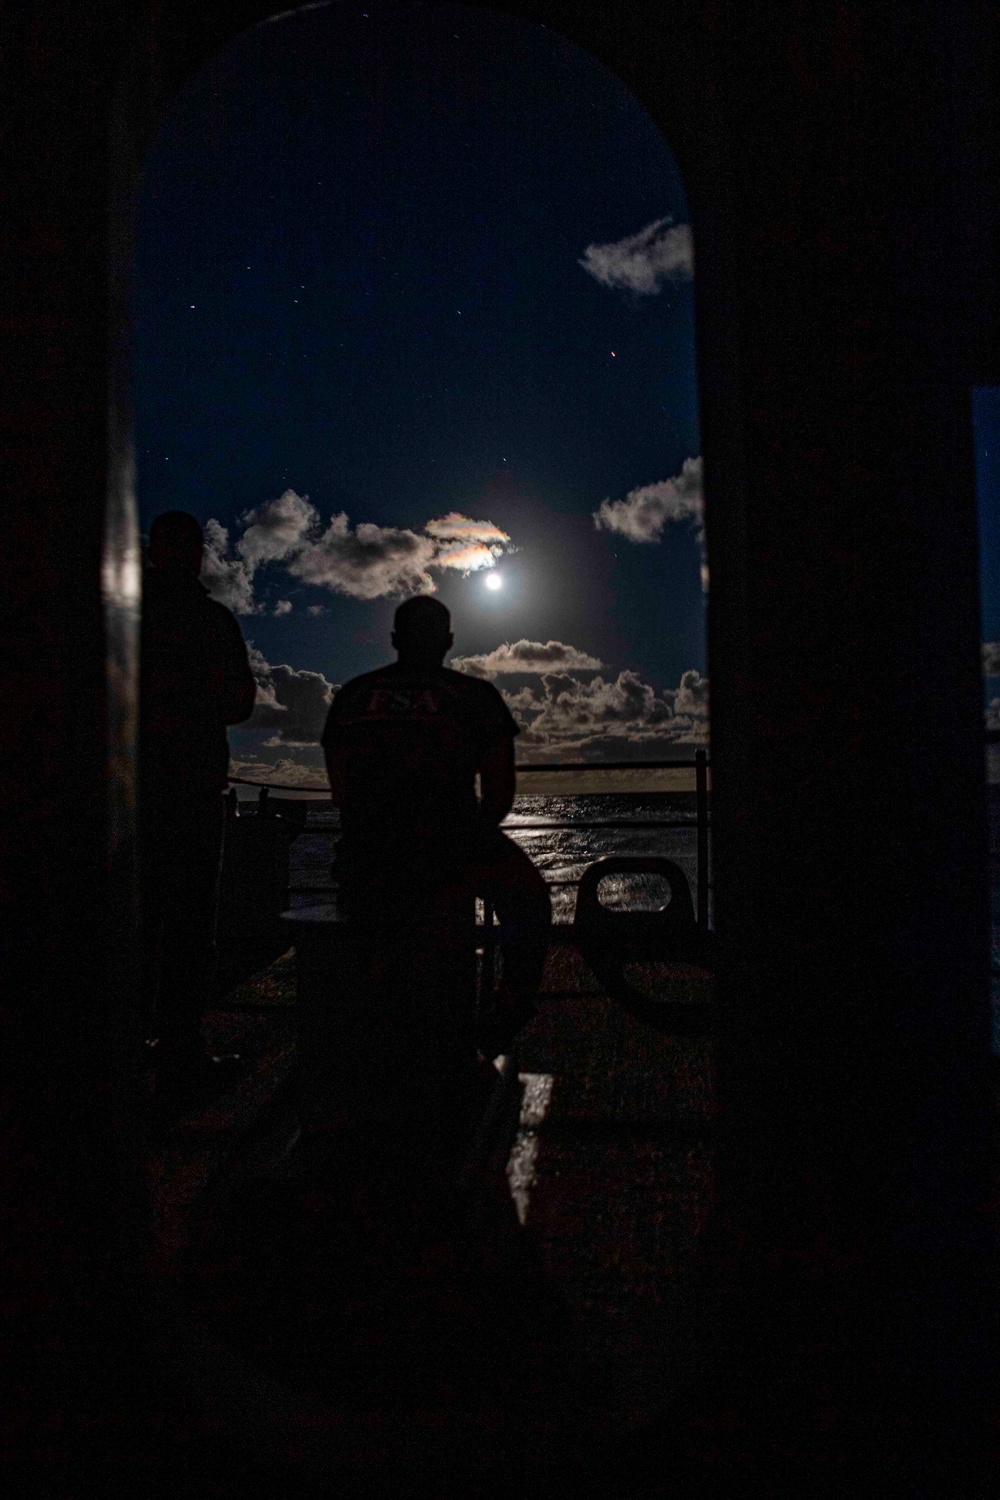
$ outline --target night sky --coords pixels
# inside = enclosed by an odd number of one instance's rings
[[[207,584],[239,614],[261,688],[253,728],[231,734],[234,758],[247,775],[268,766],[294,782],[320,763],[316,740],[333,686],[390,658],[391,611],[403,596],[433,588],[453,612],[458,665],[494,679],[522,721],[522,759],[650,759],[704,742],[707,733],[700,475],[690,232],[683,188],[668,146],[638,102],[595,61],[551,32],[466,6],[331,5],[255,28],[218,55],[177,99],[148,165],[137,224],[135,357],[138,482],[142,530],[164,508],[190,509],[208,529]]]

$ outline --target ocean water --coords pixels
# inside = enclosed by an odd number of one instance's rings
[[[611,854],[662,855],[674,861],[684,872],[695,900],[697,872],[695,794],[691,792],[658,793],[518,796],[503,829],[528,853],[549,884],[556,919],[571,920],[575,903],[575,883],[589,864]],[[330,887],[329,870],[337,834],[337,815],[334,809],[310,807],[306,829],[291,848],[291,885],[310,889],[293,893],[292,905],[304,905],[319,898],[314,894]],[[666,898],[663,883],[654,877],[630,876],[610,881],[602,891],[602,900],[616,907],[640,909],[661,906]],[[681,828],[644,827],[644,823],[683,822]],[[622,823],[623,827],[593,826],[611,824]]]
[[[549,883],[555,915],[571,921],[575,902],[574,883],[591,862],[611,854],[660,854],[674,860],[685,873],[694,899],[696,890],[697,866],[694,792],[563,796],[518,796],[503,829],[530,855]],[[332,808],[311,807],[305,832],[296,841],[291,850],[291,885],[310,888],[292,895],[292,905],[307,905],[330,888],[329,870],[337,831],[337,814]],[[1000,1057],[1000,784],[988,787],[991,866],[993,1050]],[[601,898],[616,906],[638,908],[661,905],[665,896],[657,881],[637,876],[609,883]],[[676,821],[687,825],[678,829],[649,828],[644,822]],[[624,822],[626,827],[586,827],[582,824]],[[710,924],[712,916],[710,869],[709,902]],[[556,826],[532,827],[539,822]]]

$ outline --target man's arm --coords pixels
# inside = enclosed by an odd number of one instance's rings
[[[256,697],[256,682],[251,671],[246,644],[239,626],[235,619],[230,616],[230,627],[227,633],[227,657],[224,668],[222,698],[222,706],[226,724],[230,725],[244,722],[252,713]]]
[[[516,780],[513,739],[505,737],[485,753],[478,768],[480,780],[480,812],[482,821],[494,829],[510,811],[514,800]]]
[[[330,784],[332,802],[339,807],[343,806],[346,788],[346,753],[342,746],[331,749],[324,747],[324,753],[328,777]]]

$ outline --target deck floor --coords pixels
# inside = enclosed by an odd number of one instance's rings
[[[538,1475],[596,1439],[611,1445],[662,1412],[690,1372],[692,1353],[686,1318],[694,1253],[712,1201],[714,1104],[711,1039],[651,1028],[608,1000],[571,944],[552,948],[538,1015],[518,1040],[506,1130],[499,1127],[477,1167],[460,1213],[444,1203],[429,1171],[426,1192],[386,1171],[364,1171],[368,1143],[351,1139],[350,1121],[319,1143],[295,1141],[297,1120],[273,1101],[295,1055],[294,965],[288,955],[235,991],[206,1020],[212,1048],[256,1055],[257,1067],[231,1094],[181,1121],[149,1161],[159,1272],[207,1334],[309,1406],[321,1428],[337,1412],[384,1439],[337,1446],[337,1468],[355,1471],[360,1493],[372,1451],[384,1454],[387,1420],[407,1475],[441,1462],[468,1463],[467,1493],[488,1493],[484,1472],[513,1464]],[[631,978],[661,1001],[709,1002],[711,980],[699,970],[646,965]]]

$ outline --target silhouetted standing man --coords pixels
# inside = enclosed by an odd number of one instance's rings
[[[515,791],[514,738],[520,732],[500,693],[490,683],[444,668],[442,659],[453,643],[449,611],[433,597],[416,596],[396,609],[392,639],[399,661],[349,681],[334,697],[322,738],[332,796],[341,811],[342,836],[338,869],[348,898],[364,903],[367,892],[394,886],[404,898],[458,881],[492,901],[500,921],[504,982],[478,1037],[481,1052],[494,1058],[532,1014],[548,946],[552,910],[546,884],[528,857],[498,826],[512,806]]]
[[[213,979],[218,877],[224,824],[223,792],[228,784],[229,749],[225,727],[248,719],[255,701],[255,685],[240,628],[229,610],[211,599],[199,580],[204,548],[202,529],[193,515],[170,510],[152,522],[143,591],[140,669],[140,750],[139,785],[144,984],[159,1041],[158,1086],[168,1093],[195,1081],[205,1058],[200,1025]]]

